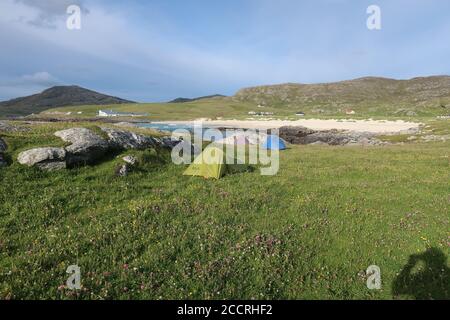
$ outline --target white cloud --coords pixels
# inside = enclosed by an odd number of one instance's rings
[[[34,14],[30,16],[22,16],[21,21],[25,22],[31,26],[41,28],[46,28],[53,29],[57,28],[57,23],[66,13],[67,8],[71,5],[77,5],[81,7],[83,11],[86,15],[89,11],[85,8],[80,0],[38,0],[40,1],[32,0],[15,0],[16,4],[22,5],[31,9],[34,10]]]
[[[330,73],[330,66],[341,64],[336,62],[339,58],[324,61],[318,59],[312,54],[303,54],[300,41],[294,40],[296,50],[274,61],[274,57],[263,50],[272,44],[265,39],[275,39],[279,37],[291,37],[295,39],[298,35],[292,30],[289,35],[281,35],[276,28],[260,30],[258,28],[265,23],[268,10],[258,16],[249,36],[240,35],[234,43],[225,48],[216,48],[200,47],[188,42],[182,42],[178,36],[176,27],[165,21],[161,24],[158,20],[139,25],[123,12],[110,7],[101,6],[92,1],[84,1],[83,5],[90,15],[82,15],[82,29],[78,31],[70,31],[65,28],[65,15],[55,15],[61,11],[59,1],[42,1],[20,0],[20,5],[12,0],[7,0],[3,3],[14,4],[15,15],[22,17],[27,21],[39,20],[39,16],[45,9],[51,13],[53,28],[38,28],[16,21],[14,24],[17,29],[36,38],[73,51],[92,56],[114,63],[148,71],[149,74],[160,74],[171,81],[183,83],[187,85],[207,88],[216,85],[215,87],[238,86],[242,84],[259,84],[273,82],[295,81],[312,75],[319,77]],[[295,30],[295,25],[289,29]],[[254,37],[253,41],[247,37]]]
[[[8,79],[0,79],[0,98],[3,100],[12,97],[24,96],[35,93],[39,92],[49,87],[62,84],[62,82],[58,79],[47,72],[43,71],[44,72],[37,72],[33,74],[24,75]]]
[[[343,0],[328,0],[323,2],[333,6],[323,11],[323,15],[311,14],[313,4],[296,1],[249,1],[253,6],[248,11],[245,22],[235,21],[238,26],[245,26],[240,33],[218,36],[215,46],[207,41],[214,35],[208,34],[202,42],[197,30],[200,24],[196,23],[197,29],[180,30],[180,25],[170,16],[165,16],[147,8],[145,19],[135,13],[136,6],[124,4],[113,6],[106,1],[82,0],[0,0],[0,30],[9,30],[11,40],[2,43],[7,49],[8,62],[0,62],[0,67],[7,66],[10,74],[25,73],[31,73],[37,70],[47,70],[70,82],[82,81],[97,83],[97,79],[108,79],[101,84],[103,89],[111,85],[111,75],[120,74],[115,81],[123,84],[123,90],[136,90],[137,85],[148,82],[158,83],[158,88],[142,89],[142,96],[151,96],[150,92],[162,95],[172,90],[173,97],[178,96],[181,89],[194,94],[227,93],[242,86],[283,82],[306,82],[329,81],[368,75],[405,74],[405,70],[415,72],[424,64],[423,73],[430,72],[429,63],[421,63],[420,57],[441,52],[443,56],[449,49],[442,37],[429,37],[430,32],[424,32],[420,47],[409,37],[398,38],[390,32],[388,15],[386,15],[386,27],[380,35],[368,34],[365,25],[365,8],[360,12],[361,28],[352,20],[360,16],[353,16],[353,11],[337,11]],[[81,30],[69,31],[66,27],[66,7],[73,3],[79,3],[83,9]],[[15,37],[22,38],[22,43],[33,42],[29,51],[37,51],[42,55],[38,58],[19,51],[23,46],[17,45]],[[35,81],[46,82],[45,75],[35,76]],[[441,28],[440,36],[448,34],[448,28]],[[15,62],[14,51],[18,52],[17,66],[11,67]],[[36,50],[36,42],[44,49]],[[83,70],[75,75],[74,69]],[[24,59],[28,67],[23,67]]]
[[[37,8],[43,12],[49,15],[64,15],[68,6],[72,5],[76,5],[83,6],[83,2],[79,0],[14,0],[18,3],[22,3],[28,6]]]
[[[21,78],[24,83],[28,83],[45,86],[55,85],[59,83],[60,83],[60,81],[49,73],[44,71],[45,72],[39,72],[29,75],[25,75],[21,77]]]
[[[41,72],[37,72],[33,74],[22,75],[22,76],[11,79],[5,80],[0,80],[0,86],[37,86],[46,87],[61,84],[61,81],[56,78],[49,73],[45,71]]]
[[[65,15],[59,16],[54,14],[56,6],[30,5],[32,1],[22,0],[18,3],[12,0],[6,0],[0,4],[0,11],[11,13],[2,17],[0,12],[0,21],[6,21],[9,27],[13,26],[22,33],[30,34],[34,37],[74,51],[108,60],[112,62],[163,74],[184,81],[191,82],[194,75],[197,82],[208,83],[213,78],[219,78],[223,81],[235,81],[237,77],[245,78],[251,60],[243,63],[237,56],[228,56],[224,53],[201,50],[189,45],[179,43],[176,39],[171,39],[164,36],[156,25],[145,30],[145,35],[141,33],[131,20],[116,11],[91,4],[85,4],[86,10],[89,10],[89,15],[82,15],[82,29],[78,31],[70,31],[65,28]],[[52,28],[36,28],[30,25],[30,21],[40,21],[40,16],[46,7],[52,8],[51,21]],[[7,19],[12,16],[21,18],[13,21]],[[37,24],[45,24],[45,19]],[[253,68],[252,72],[258,72]]]

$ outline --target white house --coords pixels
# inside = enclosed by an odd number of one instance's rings
[[[119,112],[111,110],[99,110],[98,112],[98,116],[103,117],[134,117],[147,116],[148,114],[133,113]]]

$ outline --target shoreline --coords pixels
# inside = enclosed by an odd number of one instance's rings
[[[199,119],[192,121],[153,121],[152,124],[177,125],[190,125],[197,123],[207,127],[226,127],[242,129],[278,129],[284,126],[302,126],[316,131],[337,130],[356,132],[365,132],[377,134],[401,133],[404,132],[417,131],[422,123],[409,122],[401,120],[392,121],[388,120],[349,120],[321,119],[278,120],[266,119],[268,120],[211,120]]]

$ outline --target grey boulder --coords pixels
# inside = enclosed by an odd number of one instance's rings
[[[44,148],[37,148],[25,151],[20,153],[18,157],[18,162],[23,165],[31,166],[35,166],[45,170],[53,170],[65,168],[66,166],[65,157],[66,159],[66,151],[62,148],[57,148],[48,147]]]
[[[56,132],[55,131],[55,136],[60,137],[63,141],[71,143],[71,145],[65,148],[67,154],[66,161],[69,166],[75,165],[92,163],[104,156],[109,147],[108,142],[97,134],[86,128],[73,128]]]
[[[153,148],[157,146],[156,140],[151,137],[145,136],[128,131],[116,129],[106,128],[101,128],[107,135],[109,140],[109,144],[114,148],[121,149],[137,149],[141,150],[149,148]]]

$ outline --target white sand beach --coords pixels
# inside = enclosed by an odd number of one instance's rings
[[[408,122],[401,120],[394,121],[382,120],[339,120],[331,119],[327,120],[319,119],[281,120],[268,119],[266,120],[211,120],[199,119],[194,123],[201,124],[206,127],[226,127],[250,129],[262,129],[279,128],[285,126],[301,126],[316,130],[329,130],[333,129],[360,132],[366,132],[378,134],[400,133],[403,132],[418,130],[421,123]],[[158,122],[161,123],[179,125],[191,125],[195,122],[179,121],[171,121],[169,122]]]

